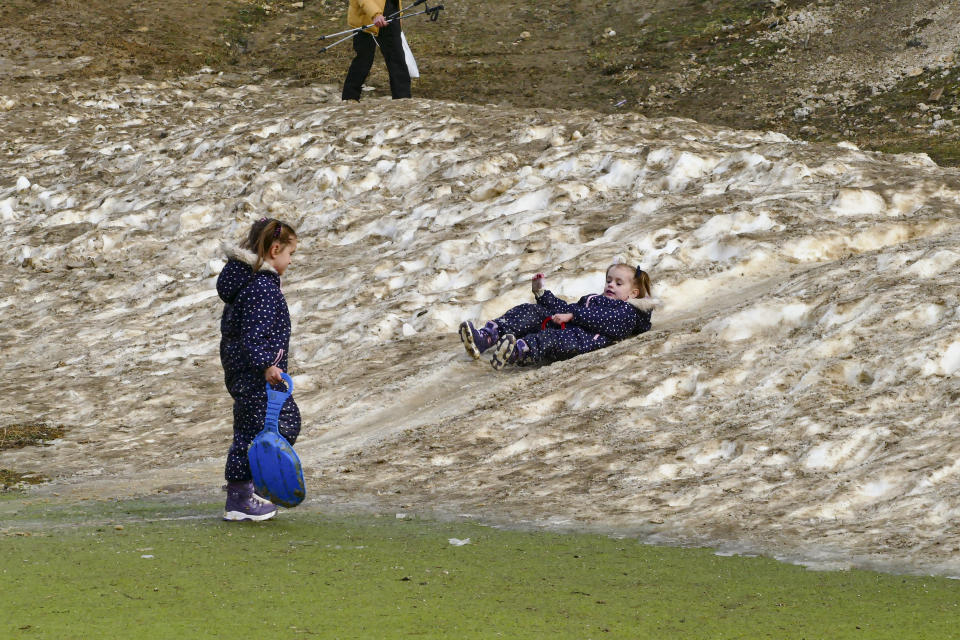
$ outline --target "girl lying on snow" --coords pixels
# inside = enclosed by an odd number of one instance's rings
[[[459,333],[467,353],[477,360],[488,349],[493,348],[491,364],[498,370],[509,364],[524,365],[559,361],[608,346],[619,340],[650,330],[652,311],[656,303],[651,296],[650,277],[639,266],[635,269],[625,264],[613,264],[607,269],[604,293],[584,296],[575,304],[566,302],[544,288],[544,274],[536,274],[531,283],[536,302],[511,307],[502,317],[487,322],[479,330],[469,321],[460,324]]]

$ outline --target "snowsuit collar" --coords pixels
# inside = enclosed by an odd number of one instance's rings
[[[220,245],[227,260],[235,260],[244,263],[252,270],[258,259],[258,255],[250,251],[242,248],[237,245],[229,244],[225,242]],[[274,273],[279,275],[274,267],[265,261],[259,266],[259,271],[265,271]]]
[[[631,298],[626,301],[637,310],[644,311],[651,311],[660,304],[659,299],[648,297],[642,298]]]
[[[661,304],[660,300],[652,297],[646,297],[642,298],[630,298],[625,301],[639,311],[648,312]],[[589,307],[591,302],[595,300],[604,300],[603,304],[609,304],[621,301],[609,298],[601,294],[592,294],[584,297],[586,301],[585,306]]]
[[[257,261],[257,255],[249,251],[236,246],[223,243],[222,247],[224,254],[228,261],[219,274],[216,286],[219,297],[228,305],[233,304],[241,291],[249,283],[255,278],[253,267]],[[271,274],[279,281],[279,275],[273,266],[265,262],[260,266],[259,273]]]

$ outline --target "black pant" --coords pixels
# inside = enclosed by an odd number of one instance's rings
[[[360,100],[362,86],[373,65],[376,49],[378,44],[384,58],[389,75],[391,94],[394,99],[411,97],[411,84],[401,40],[401,27],[398,19],[380,29],[377,37],[365,31],[357,32],[353,38],[353,47],[356,54],[349,68],[344,84],[342,95],[342,100]],[[388,1],[384,10],[384,15],[388,16],[396,11],[396,4]]]

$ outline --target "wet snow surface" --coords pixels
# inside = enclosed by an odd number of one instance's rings
[[[66,426],[68,435],[47,448],[4,452],[0,467],[49,474],[55,481],[32,492],[91,498],[184,492],[217,501],[232,419],[218,361],[220,304],[214,290],[222,239],[236,240],[262,214],[282,218],[298,227],[302,243],[283,285],[294,321],[291,367],[304,420],[299,450],[314,506],[357,505],[529,526],[588,529],[659,542],[714,545],[723,552],[762,553],[815,567],[857,566],[960,575],[960,443],[955,437],[960,356],[958,290],[960,178],[921,156],[882,156],[846,146],[809,146],[777,134],[712,128],[689,121],[542,110],[528,111],[417,100],[341,104],[333,87],[296,88],[255,78],[201,74],[167,84],[127,82],[64,86],[38,81],[29,95],[2,96],[0,165],[2,417],[4,424],[45,421]],[[601,290],[603,270],[617,256],[650,270],[659,300],[652,332],[553,366],[497,371],[466,356],[455,333],[463,319],[485,320],[530,297],[529,277],[545,270],[549,289],[571,298]]]

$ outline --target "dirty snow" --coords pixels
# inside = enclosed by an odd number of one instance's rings
[[[355,505],[516,525],[595,530],[657,542],[712,545],[723,553],[761,553],[819,568],[866,567],[960,575],[960,444],[952,437],[960,392],[960,318],[957,314],[960,178],[921,155],[891,156],[797,142],[775,133],[721,129],[685,120],[480,106],[420,100],[340,104],[335,87],[298,88],[253,77],[203,73],[174,82],[40,83],[28,119],[22,97],[9,98],[0,127],[0,228],[3,238],[0,288],[3,424],[48,421],[68,429],[52,446],[0,453],[0,467],[49,474],[54,482],[29,490],[40,496],[107,498],[169,492],[218,500],[231,413],[218,362],[220,241],[239,238],[250,222],[266,214],[296,225],[302,243],[283,285],[294,321],[291,364],[305,427],[298,443],[314,508]],[[466,357],[455,334],[460,320],[485,320],[530,297],[528,279],[542,270],[551,289],[570,298],[600,290],[603,271],[614,258],[640,264],[651,273],[659,300],[652,331],[604,350],[551,366],[497,372]]]

